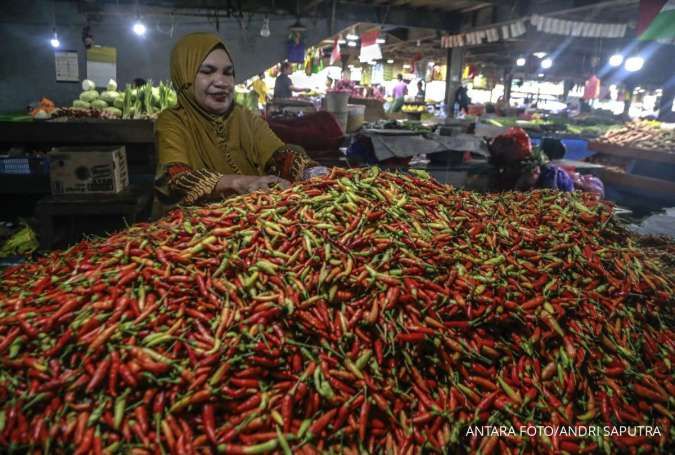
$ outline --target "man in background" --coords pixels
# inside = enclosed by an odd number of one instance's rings
[[[408,92],[407,88],[407,84],[404,80],[402,74],[399,73],[397,76],[398,83],[393,87],[393,97],[394,99],[390,108],[390,112],[400,112],[402,107],[404,103],[405,97]]]
[[[293,92],[307,92],[310,90],[293,86],[293,82],[290,78],[291,66],[289,62],[283,62],[281,65],[281,73],[276,79],[274,90],[274,98],[293,98]]]

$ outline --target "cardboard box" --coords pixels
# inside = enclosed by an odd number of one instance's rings
[[[50,181],[52,194],[113,193],[119,193],[128,187],[128,172],[125,147],[121,146],[104,147],[88,146],[84,147],[61,147],[53,149],[49,154],[50,164]]]

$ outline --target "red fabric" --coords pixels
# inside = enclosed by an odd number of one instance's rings
[[[280,139],[288,144],[298,145],[302,147],[306,150],[320,150],[324,151],[337,150],[344,136],[341,129],[334,116],[330,113],[323,111],[319,112],[306,114],[301,118],[291,119],[278,119],[272,118],[268,119],[269,126]]]
[[[600,81],[594,74],[585,82],[585,86],[583,98],[585,100],[589,100],[598,99],[600,92]]]
[[[341,53],[340,49],[339,40],[337,36],[334,41],[333,48],[330,58],[330,65],[334,65],[333,64],[341,59]]]
[[[641,35],[648,27],[656,16],[667,2],[667,0],[641,0],[639,8],[639,17],[636,31],[636,35]]]
[[[380,33],[379,29],[375,29],[368,32],[362,33],[360,37],[361,41],[361,46],[364,47],[370,46],[377,43],[376,42],[377,38],[378,38]]]

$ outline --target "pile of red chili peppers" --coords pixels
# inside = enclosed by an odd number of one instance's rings
[[[0,286],[0,445],[2,452],[109,453],[348,453],[527,453],[666,452],[673,447],[674,382],[673,275],[646,257],[611,216],[611,208],[591,195],[542,191],[483,195],[452,189],[421,174],[404,175],[368,170],[333,170],[329,176],[300,183],[286,190],[242,196],[218,204],[175,211],[157,223],[137,225],[105,239],[82,242],[68,250],[4,272]],[[488,425],[518,428],[529,425],[659,427],[660,436],[480,435],[467,429]]]

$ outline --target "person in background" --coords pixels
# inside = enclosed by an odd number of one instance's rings
[[[211,33],[192,33],[181,38],[172,50],[170,68],[171,79],[177,93],[178,103],[176,107],[164,110],[157,119],[154,131],[158,162],[155,183],[156,196],[153,212],[154,217],[161,216],[169,209],[179,204],[186,205],[200,204],[232,195],[264,190],[273,185],[285,187],[291,182],[327,173],[327,169],[319,166],[297,147],[285,144],[272,131],[263,119],[249,110],[234,103],[235,68],[231,56],[221,36]]]
[[[263,110],[267,102],[268,95],[268,89],[264,79],[265,78],[264,73],[260,73],[257,79],[250,84],[249,88],[253,90],[258,96],[258,107]]]
[[[468,108],[471,102],[470,98],[468,95],[468,91],[466,87],[460,86],[455,93],[455,98],[454,102],[458,104],[458,109],[468,115]]]
[[[393,89],[393,97],[394,99],[390,108],[390,112],[400,112],[402,107],[404,103],[405,97],[408,93],[407,86],[407,82],[403,78],[402,74],[399,73],[397,76],[397,83]]]
[[[133,81],[134,88],[138,88],[143,86],[147,83],[145,79],[141,78],[135,78]]]
[[[283,62],[281,65],[281,72],[276,79],[273,98],[293,98],[293,92],[309,92],[310,90],[293,86],[292,80],[290,79],[291,69],[291,64],[287,62]]]
[[[421,79],[417,83],[417,94],[415,98],[417,102],[424,102],[425,100],[425,93],[426,91],[424,83]]]

